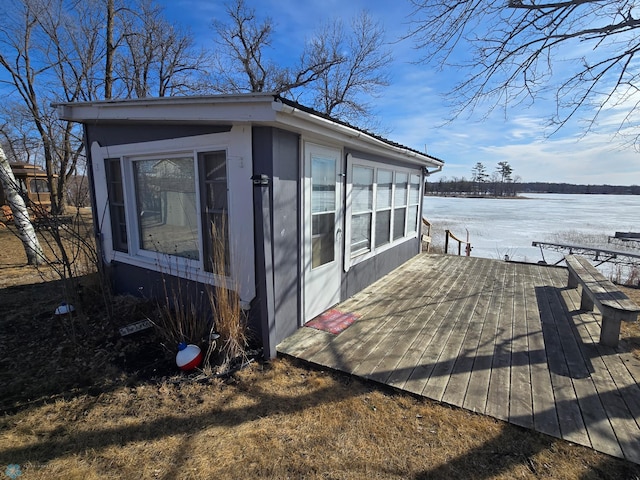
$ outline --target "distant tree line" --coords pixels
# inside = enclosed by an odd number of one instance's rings
[[[519,185],[519,191],[523,193],[550,193],[573,194],[604,194],[627,195],[640,195],[640,185],[625,186],[615,185],[590,185],[578,184],[558,183],[536,182],[526,182]]]
[[[494,180],[488,180],[479,185],[477,181],[454,177],[449,179],[445,177],[433,182],[427,180],[425,191],[426,195],[459,196],[516,196],[521,193],[589,194],[636,195],[640,195],[640,185],[625,186],[613,185],[593,185],[543,182],[522,182],[514,181],[501,185]]]
[[[453,177],[452,179],[442,178],[436,182],[427,182],[425,190],[426,194],[440,195],[485,196],[505,197],[516,196],[520,188],[520,177],[514,176],[512,168],[508,162],[504,161],[498,163],[495,170],[490,174],[482,163],[478,162],[472,169],[472,174],[471,179]]]
[[[494,171],[489,174],[485,165],[479,161],[472,167],[470,180],[464,177],[459,178],[455,177],[448,179],[444,177],[435,182],[426,181],[425,194],[450,196],[493,196],[497,197],[516,196],[520,193],[550,193],[573,194],[606,194],[629,195],[640,195],[640,185],[625,186],[607,185],[591,185],[542,182],[522,182],[519,176],[514,176],[512,167],[507,161],[498,162]]]

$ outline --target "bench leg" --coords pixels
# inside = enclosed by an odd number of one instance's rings
[[[583,287],[582,289],[580,309],[586,311],[593,311],[594,305],[593,301]]]
[[[569,270],[568,273],[568,280],[567,287],[570,288],[577,288],[578,284],[577,276],[572,272],[574,271]]]
[[[604,346],[613,347],[617,347],[618,345],[620,333],[620,327],[621,323],[620,319],[610,318],[603,315],[602,320],[601,332],[600,337],[600,344]]]

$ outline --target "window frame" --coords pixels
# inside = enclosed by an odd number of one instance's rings
[[[420,167],[411,168],[364,159],[347,154],[346,205],[346,223],[345,228],[346,232],[345,251],[345,271],[348,271],[349,267],[371,258],[385,251],[418,237],[419,217],[416,221],[418,228],[411,230],[412,223],[409,217],[411,208],[416,206],[411,200],[413,194],[411,179],[414,175],[419,178],[418,191],[417,216],[420,216],[420,199],[423,194],[422,181],[422,173]],[[372,208],[370,250],[351,251],[352,216],[360,213],[353,211],[352,204],[353,182],[353,171],[354,167],[368,168],[373,169],[373,203]],[[378,195],[379,171],[392,172],[391,191],[391,206],[383,206],[378,208]],[[376,229],[378,215],[382,212],[389,212],[390,219],[388,242],[377,246]],[[396,206],[396,174],[403,174],[407,176],[407,190],[403,205]],[[403,210],[404,229],[403,236],[393,239],[394,233],[395,217],[399,209]]]
[[[129,249],[129,255],[141,257],[154,261],[169,268],[199,270],[205,271],[204,266],[203,237],[201,217],[201,191],[200,176],[198,164],[198,155],[210,150],[195,149],[190,151],[161,152],[145,155],[128,155],[121,157],[121,166],[124,172],[123,183],[125,198],[125,211]],[[195,218],[197,219],[196,240],[198,251],[198,259],[194,259],[157,251],[142,248],[141,227],[138,216],[138,199],[136,187],[135,170],[134,166],[135,162],[169,160],[177,158],[183,159],[187,157],[191,158],[193,164],[195,201]]]
[[[228,223],[230,259],[229,271],[224,278],[204,269],[203,260],[201,202],[197,200],[198,235],[200,259],[195,261],[155,252],[144,251],[136,247],[139,226],[137,222],[131,158],[156,157],[160,156],[164,158],[187,153],[193,158],[197,178],[199,178],[197,158],[199,152],[225,151],[227,166],[227,188],[228,218],[246,218],[253,215],[253,200],[242,193],[252,188],[251,175],[252,167],[251,130],[240,124],[226,132],[101,147],[96,141],[91,144],[91,166],[94,178],[96,206],[104,259],[107,263],[118,262],[187,279],[221,286],[238,291],[243,305],[247,305],[255,296],[255,267],[253,222]],[[105,163],[106,158],[120,158],[124,187],[124,201],[126,205],[128,252],[114,250],[106,180]],[[199,180],[196,185],[196,200],[201,199],[201,187]]]
[[[129,226],[127,222],[126,203],[126,199],[124,193],[122,161],[122,157],[110,158],[104,158],[106,187],[108,199],[108,203],[110,222],[111,246],[116,251],[128,254],[130,241],[128,232]],[[120,229],[120,225],[124,225],[124,237],[115,231]],[[117,179],[112,176],[114,171],[119,173]],[[121,201],[117,201],[114,197],[121,197]]]
[[[423,195],[422,188],[423,185],[422,176],[414,173],[409,175],[408,186],[407,213],[406,229],[407,233],[415,232],[416,234],[419,233],[421,227],[420,211],[421,199]],[[418,193],[417,202],[412,202],[411,194],[413,190],[411,187],[412,183],[412,177],[417,177]],[[416,214],[414,220],[414,226],[409,223],[411,219],[410,214],[412,208],[416,208]],[[412,226],[415,228],[410,230]]]
[[[357,164],[352,166],[351,173],[351,181],[348,186],[353,194],[353,169],[357,167],[362,169],[371,171],[371,189],[370,193],[371,197],[370,201],[371,203],[370,208],[354,210],[352,203],[349,219],[353,218],[354,216],[363,217],[369,216],[369,233],[368,244],[359,248],[354,252],[353,247],[354,245],[352,236],[354,229],[350,228],[350,234],[347,238],[351,254],[353,256],[365,254],[373,249],[373,244],[374,234],[373,230],[374,224],[374,214],[375,200],[376,170],[372,167],[364,166]]]

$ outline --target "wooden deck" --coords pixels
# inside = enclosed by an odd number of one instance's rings
[[[300,329],[278,346],[278,352],[503,420],[640,464],[640,361],[624,350],[624,341],[616,350],[598,345],[600,315],[579,310],[580,300],[578,290],[567,289],[567,270],[562,268],[520,264],[477,258],[422,254],[335,308],[359,315],[359,319],[342,333],[335,335],[307,327]]]

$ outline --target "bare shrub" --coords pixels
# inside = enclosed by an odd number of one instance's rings
[[[217,233],[213,224],[213,232],[212,261],[214,273],[217,278],[215,285],[204,285],[200,283],[185,281],[176,276],[162,275],[163,295],[158,304],[157,318],[150,319],[165,342],[165,347],[173,352],[180,342],[197,344],[205,354],[201,370],[204,375],[224,374],[239,364],[244,364],[246,360],[247,339],[245,314],[241,308],[237,288],[229,288],[227,272],[228,268],[227,251],[223,235]]]

